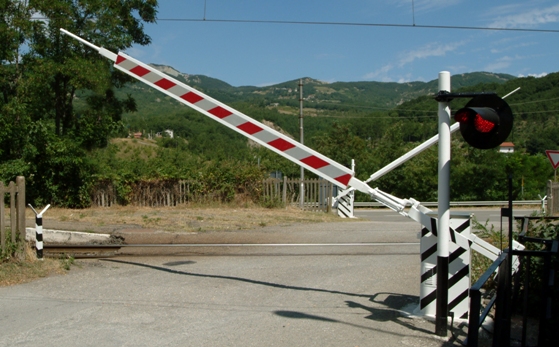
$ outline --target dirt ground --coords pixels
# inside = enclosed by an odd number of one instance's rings
[[[119,231],[145,230],[171,232],[227,231],[256,229],[268,226],[306,223],[339,222],[344,220],[336,215],[322,212],[304,211],[297,208],[276,208],[272,209],[253,206],[246,208],[225,205],[215,206],[200,206],[182,205],[184,206],[155,208],[128,206],[120,206],[105,208],[76,209],[50,208],[43,214],[43,228],[64,230],[111,233]],[[27,227],[35,227],[35,215],[29,208],[26,213]]]

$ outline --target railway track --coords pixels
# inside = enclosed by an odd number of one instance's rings
[[[75,245],[53,244],[45,244],[44,251],[47,256],[58,256],[62,255],[71,256],[75,258],[88,258],[111,257],[122,255],[121,249],[126,248],[165,249],[169,252],[171,248],[177,249],[197,249],[195,252],[199,254],[205,252],[201,249],[209,249],[238,250],[243,248],[248,249],[277,249],[325,248],[332,249],[349,248],[353,249],[358,248],[383,248],[407,246],[419,246],[419,242],[354,242],[352,243],[207,243],[153,244],[91,244]],[[151,255],[157,254],[157,251],[146,252]]]
[[[115,256],[122,247],[122,245],[114,244],[108,244],[104,245],[98,244],[71,245],[59,244],[44,244],[44,250],[45,256],[58,256],[62,255],[71,256],[74,258],[85,258],[108,257]]]

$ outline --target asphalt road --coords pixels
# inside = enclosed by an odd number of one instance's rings
[[[420,226],[408,219],[397,215],[383,220],[270,227],[254,232],[205,233],[194,237],[200,242],[223,240],[264,243],[297,243],[301,246],[282,246],[215,247],[207,252],[195,247],[179,250],[172,256],[128,256],[102,260],[80,260],[67,275],[45,278],[31,283],[0,289],[0,346],[353,346],[458,346],[464,340],[466,329],[462,323],[454,329],[457,339],[442,339],[434,335],[434,323],[421,317],[409,316],[418,305],[420,260],[417,234]]]
[[[497,231],[501,226],[501,212],[500,208],[469,208],[451,208],[451,212],[462,213],[472,213],[479,223],[484,224],[488,222],[488,226],[493,225]],[[395,212],[389,209],[384,208],[382,209],[356,209],[354,213],[355,216],[361,218],[381,222],[400,221],[407,218],[402,216]],[[513,208],[513,212],[514,216],[528,216],[540,209],[536,207],[531,208]],[[508,218],[502,218],[502,227],[504,230],[508,230]]]

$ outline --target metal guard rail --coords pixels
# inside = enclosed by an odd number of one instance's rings
[[[479,329],[482,325],[485,319],[489,313],[497,298],[497,293],[494,294],[490,301],[481,313],[481,288],[491,277],[498,268],[500,273],[506,273],[506,260],[509,252],[503,252],[481,276],[469,290],[470,300],[470,304],[467,340],[464,342],[469,346],[478,346]]]
[[[450,206],[499,206],[508,205],[508,201],[457,201],[453,202],[450,202]],[[513,201],[513,205],[519,206],[528,205],[541,205],[541,200],[520,200],[518,201]],[[354,207],[383,207],[383,205],[377,202],[354,202]],[[421,202],[421,205],[428,207],[437,206],[439,202]]]

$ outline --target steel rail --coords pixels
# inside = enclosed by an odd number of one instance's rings
[[[84,244],[80,245],[56,244],[45,245],[45,249],[109,249],[116,250],[127,247],[334,247],[341,246],[345,247],[364,246],[416,246],[420,244],[419,242],[380,242],[362,243],[356,242],[358,243],[284,243],[280,244],[270,243],[259,244],[255,243],[196,243],[158,244],[122,244],[106,245],[92,244],[94,245]]]

